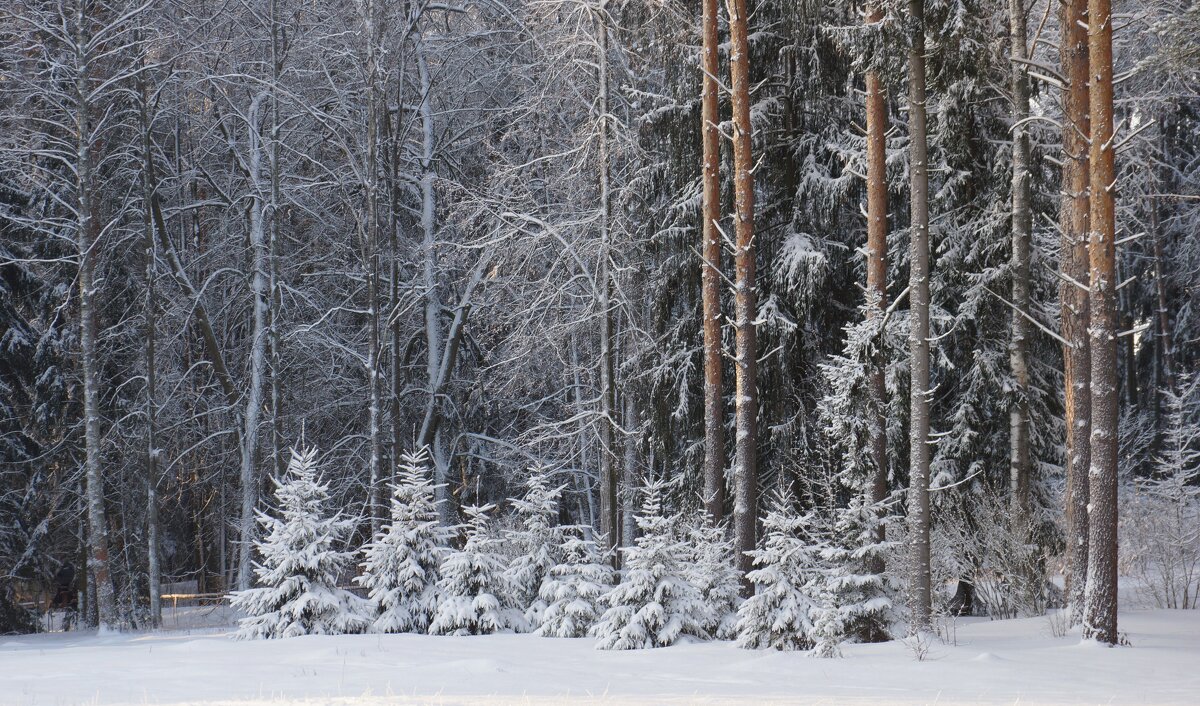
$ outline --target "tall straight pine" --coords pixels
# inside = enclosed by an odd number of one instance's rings
[[[1083,622],[1084,637],[1113,645],[1117,642],[1117,466],[1119,401],[1117,391],[1117,326],[1115,267],[1115,168],[1113,109],[1112,13],[1110,0],[1089,0],[1088,15],[1091,142],[1090,147],[1089,231],[1090,294],[1091,412],[1088,519],[1089,549]]]

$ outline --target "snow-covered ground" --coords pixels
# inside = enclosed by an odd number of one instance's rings
[[[565,701],[614,704],[650,703],[1131,704],[1200,704],[1200,611],[1138,611],[1123,612],[1120,623],[1134,646],[1114,650],[1080,642],[1077,637],[1054,638],[1047,618],[992,622],[966,618],[957,623],[957,645],[933,643],[926,661],[916,662],[909,646],[899,643],[848,646],[841,660],[817,660],[803,654],[744,651],[729,643],[699,643],[648,651],[604,652],[595,650],[591,639],[568,640],[519,635],[456,638],[407,635],[308,637],[272,641],[234,642],[223,629],[106,635],[63,633],[0,638],[0,705],[55,706],[70,704],[282,704],[375,706],[394,703],[467,704],[551,704]]]

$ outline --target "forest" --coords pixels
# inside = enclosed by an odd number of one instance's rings
[[[1200,608],[1200,2],[1178,0],[7,0],[0,4],[0,634],[56,629],[145,630],[161,625],[165,594],[228,595],[242,638],[373,632],[592,636],[600,649],[632,649],[708,639],[837,657],[845,645],[947,633],[950,617],[1025,618],[1060,613],[1063,631],[1109,646],[1129,642],[1118,618],[1118,583],[1130,582],[1154,609]]]

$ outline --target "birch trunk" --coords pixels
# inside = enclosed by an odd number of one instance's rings
[[[908,517],[913,569],[911,592],[912,628],[915,632],[930,628],[932,604],[931,597],[929,479],[930,467],[929,428],[930,344],[929,340],[930,272],[930,237],[929,230],[925,74],[926,70],[924,0],[909,0],[909,20],[911,33],[909,93],[910,168],[911,182],[910,289],[911,314],[910,355],[911,386],[910,393],[910,483],[908,493]]]
[[[1088,19],[1091,139],[1090,150],[1089,231],[1091,390],[1092,421],[1090,435],[1091,450],[1088,505],[1089,551],[1083,624],[1083,638],[1111,644],[1117,643],[1117,487],[1118,415],[1115,268],[1115,158],[1113,140],[1113,80],[1111,4],[1109,0],[1088,0]]]
[[[1088,294],[1085,288],[1089,279],[1087,245],[1088,219],[1088,136],[1090,132],[1088,72],[1087,0],[1067,0],[1061,11],[1060,62],[1064,79],[1063,170],[1060,216],[1061,245],[1060,270],[1063,276],[1060,288],[1061,317],[1064,346],[1064,384],[1067,462],[1066,469],[1066,494],[1067,594],[1073,624],[1081,621],[1088,559],[1088,538],[1087,515],[1091,415],[1090,392],[1090,352],[1088,336]]]
[[[1031,329],[1027,316],[1030,310],[1030,263],[1032,231],[1030,156],[1030,142],[1027,123],[1030,110],[1030,92],[1027,65],[1023,62],[1028,59],[1026,0],[1009,0],[1013,137],[1011,199],[1012,252],[1011,257],[1012,279],[1011,293],[1013,304],[1009,350],[1014,387],[1010,411],[1010,488],[1014,510],[1012,521],[1018,524],[1024,522],[1029,510],[1031,461],[1029,417],[1029,383],[1028,342]]]
[[[376,46],[378,32],[375,1],[371,0],[366,4],[367,68],[367,82],[366,101],[367,121],[365,178],[366,204],[366,227],[363,236],[363,251],[367,277],[368,317],[368,338],[367,367],[369,406],[368,514],[371,536],[376,536],[380,530],[382,514],[381,509],[382,405],[379,356],[381,349],[379,311],[380,302],[379,289],[378,178],[378,116],[376,92],[377,69]]]
[[[735,231],[735,280],[736,384],[735,417],[736,430],[734,480],[735,484],[734,529],[737,566],[743,577],[743,593],[747,595],[754,589],[745,576],[752,568],[753,562],[749,552],[756,549],[757,511],[757,475],[756,462],[758,397],[757,393],[756,298],[756,266],[754,236],[755,201],[752,149],[747,0],[727,0],[731,49],[730,62],[736,220]]]
[[[705,390],[705,458],[704,462],[705,506],[710,523],[715,526],[721,522],[724,513],[726,464],[722,386],[722,358],[720,289],[721,239],[717,224],[721,216],[719,163],[720,155],[718,76],[718,0],[702,0],[703,47],[702,52],[702,141],[703,145],[702,184],[702,302]]]

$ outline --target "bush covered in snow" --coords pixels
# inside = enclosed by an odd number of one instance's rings
[[[360,633],[367,629],[370,620],[364,615],[364,601],[337,587],[337,581],[353,555],[338,548],[353,526],[354,520],[325,514],[329,488],[318,480],[315,464],[315,448],[300,452],[293,450],[284,479],[273,479],[279,518],[259,512],[258,519],[265,531],[265,538],[254,543],[263,561],[254,568],[262,587],[232,593],[232,606],[246,613],[235,636],[240,639],[280,638],[314,634]]]

